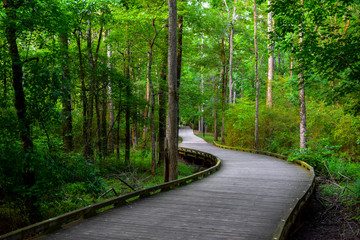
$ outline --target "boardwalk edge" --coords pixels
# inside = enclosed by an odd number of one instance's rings
[[[179,155],[185,157],[189,156],[196,157],[203,161],[205,166],[211,165],[212,166],[204,170],[183,178],[151,187],[133,192],[101,202],[78,209],[53,218],[42,221],[8,233],[0,236],[0,240],[10,239],[13,240],[23,239],[36,236],[37,234],[49,233],[61,228],[62,226],[83,218],[87,218],[96,215],[98,210],[111,206],[115,208],[140,198],[154,195],[160,192],[166,191],[180,187],[201,179],[208,176],[218,170],[221,165],[220,159],[213,155],[205,152],[187,148],[179,147],[178,150]]]
[[[295,225],[297,220],[301,213],[309,202],[314,191],[315,187],[315,173],[313,167],[306,163],[302,161],[298,160],[294,160],[293,163],[298,165],[306,169],[310,174],[310,183],[308,189],[304,193],[301,198],[296,200],[292,208],[291,208],[285,213],[281,219],[281,221],[278,225],[272,238],[274,240],[284,240],[288,237],[291,232],[292,227]],[[244,148],[227,146],[218,144],[214,140],[213,144],[217,147],[230,150],[241,151],[259,154],[275,157],[286,161],[288,157],[286,156],[274,153]]]

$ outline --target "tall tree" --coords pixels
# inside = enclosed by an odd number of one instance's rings
[[[30,131],[30,120],[27,108],[23,84],[24,79],[23,66],[23,62],[20,56],[17,41],[18,30],[16,24],[19,20],[18,13],[18,9],[23,6],[24,2],[25,1],[3,0],[3,5],[5,9],[6,18],[5,25],[5,33],[11,61],[12,75],[12,83],[15,95],[15,103],[14,103],[17,115],[20,138],[25,159],[25,169],[23,169],[23,183],[29,190],[36,184],[36,178],[34,169],[32,165],[33,141],[32,142]],[[25,206],[28,211],[31,223],[40,220],[40,213],[37,204],[37,199],[34,194],[30,194],[24,198]]]
[[[233,98],[234,98],[233,93],[233,87],[234,83],[233,76],[233,62],[234,46],[234,42],[233,44],[234,38],[234,28],[236,17],[236,4],[237,0],[234,0],[232,17],[230,29],[229,46],[230,53],[229,56],[229,84],[228,82],[229,88],[229,104],[230,104],[234,103]]]
[[[62,99],[63,111],[62,113],[63,117],[63,141],[66,151],[72,151],[73,147],[72,119],[72,103],[71,88],[70,69],[70,65],[69,67],[70,62],[68,50],[68,35],[66,31],[64,34],[60,34],[62,54],[63,55],[62,64],[62,68],[63,72],[62,77],[63,81],[62,86],[63,95]]]
[[[167,86],[166,82],[167,78],[167,65],[168,49],[167,45],[168,40],[168,36],[166,35],[164,39],[166,50],[165,52],[164,50],[163,56],[160,73],[159,86],[159,93],[158,97],[159,101],[159,108],[158,115],[159,113],[158,119],[159,117],[158,136],[158,150],[159,152],[158,157],[159,155],[158,163],[160,164],[164,164],[166,155],[165,149],[166,131],[166,112]]]
[[[300,66],[299,67],[300,71],[298,75],[299,81],[299,99],[300,107],[299,105],[300,123],[300,149],[305,149],[306,147],[307,142],[306,135],[307,130],[306,125],[306,113],[305,92],[305,85],[303,73],[303,60],[299,58],[299,62]],[[303,39],[303,32],[302,27],[300,24],[299,40],[299,44],[300,52],[304,49],[302,49]],[[303,5],[303,0],[300,0],[300,4]]]
[[[274,56],[274,44],[271,39],[271,34],[273,30],[273,22],[272,13],[270,10],[268,13],[268,20],[267,18],[268,24],[268,78],[267,82],[266,101],[266,105],[270,108],[272,107],[273,103],[272,90],[273,86],[274,74],[274,67],[275,63]],[[268,0],[268,9],[270,9],[271,4],[271,0]]]
[[[258,149],[259,131],[259,95],[260,86],[259,82],[258,63],[258,51],[257,32],[257,11],[256,0],[254,0],[254,41],[255,61],[255,77],[256,101],[255,120],[255,149]]]
[[[177,98],[177,0],[169,0],[169,31],[168,72],[168,130],[167,134],[168,148],[168,168],[165,167],[164,169],[168,169],[168,174],[166,173],[163,175],[168,175],[170,179],[164,179],[170,181],[178,179],[178,168],[177,164],[178,158],[178,145],[177,130],[178,126],[177,124],[178,114],[177,105],[178,107]]]
[[[222,37],[220,46],[221,48],[221,60],[222,64],[221,73],[221,103],[222,109],[221,113],[222,118],[221,135],[221,143],[224,144],[225,144],[225,118],[226,98],[227,79],[226,66],[226,57],[225,50],[226,46],[224,39],[224,37]]]

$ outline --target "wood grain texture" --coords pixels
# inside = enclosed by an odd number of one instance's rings
[[[184,239],[271,239],[283,216],[304,193],[309,188],[311,174],[302,167],[272,157],[217,148],[199,140],[193,135],[191,129],[180,129],[180,135],[184,141],[180,146],[196,149],[216,155],[222,160],[222,168],[211,176],[178,189],[159,194],[143,199],[71,225],[69,228],[60,230],[42,238],[49,239]]]

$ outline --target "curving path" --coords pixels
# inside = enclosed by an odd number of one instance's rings
[[[195,136],[190,128],[180,129],[180,135],[183,140],[180,146],[208,152],[219,157],[222,161],[222,166],[219,171],[204,179],[172,191],[158,194],[132,203],[74,224],[68,228],[43,237],[49,239],[167,239],[248,239],[271,239],[278,225],[282,221],[282,217],[293,205],[297,198],[301,197],[308,187],[310,182],[310,173],[302,168],[278,159],[266,156],[222,149],[216,147]]]

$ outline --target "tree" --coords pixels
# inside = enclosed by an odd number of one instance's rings
[[[258,55],[257,36],[257,13],[256,0],[254,0],[254,41],[255,61],[255,77],[256,83],[255,81],[256,98],[256,102],[255,121],[255,149],[258,149],[259,133],[259,104],[260,86],[259,82],[258,63]]]
[[[25,186],[30,189],[35,185],[36,180],[36,176],[32,166],[33,141],[32,141],[30,133],[30,124],[23,85],[23,62],[20,57],[17,41],[18,32],[16,23],[19,19],[18,14],[18,10],[24,5],[23,1],[3,0],[3,5],[5,9],[6,18],[5,33],[11,60],[12,76],[13,87],[15,94],[15,105],[18,121],[18,127],[23,151],[25,158],[25,168],[22,175],[24,187]],[[24,198],[25,205],[29,213],[31,222],[36,222],[41,218],[37,204],[37,197],[31,193],[30,195]]]
[[[274,67],[275,63],[274,56],[274,44],[271,40],[271,34],[273,30],[273,24],[272,13],[270,10],[268,13],[268,42],[269,40],[268,47],[268,77],[267,84],[266,101],[266,105],[270,108],[271,108],[273,104],[272,89],[274,77]],[[268,8],[270,9],[271,4],[271,0],[268,0]]]
[[[177,94],[177,0],[169,0],[169,39],[168,62],[168,130],[167,134],[168,148],[168,168],[165,165],[165,169],[168,169],[168,175],[167,173],[163,174],[169,178],[164,181],[170,181],[178,179],[178,171],[177,167],[178,155],[177,123],[178,119],[177,100],[178,99]]]

